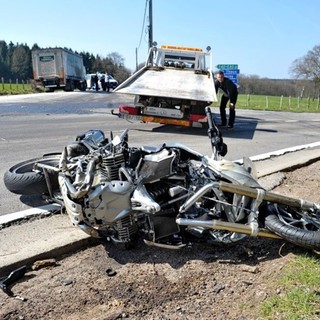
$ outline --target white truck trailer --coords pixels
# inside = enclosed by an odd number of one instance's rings
[[[47,91],[53,91],[56,89],[63,89],[66,91],[73,91],[74,89],[78,89],[82,91],[85,91],[87,87],[85,70],[82,56],[66,49],[58,48],[50,48],[46,49],[37,49],[32,51],[33,76],[37,87],[38,86],[45,87]]]
[[[211,69],[211,49],[209,46],[205,52],[199,48],[194,48],[164,45],[159,48],[155,47],[151,47],[145,66],[139,70],[116,88],[114,92],[130,94],[135,96],[132,105],[119,105],[118,113],[114,112],[112,113],[128,120],[137,120],[143,122],[151,122],[190,127],[207,127],[207,121],[205,107],[210,105],[217,100],[213,76]]]

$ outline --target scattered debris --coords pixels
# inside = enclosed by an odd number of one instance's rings
[[[56,266],[57,264],[56,260],[54,259],[48,259],[44,260],[39,260],[33,263],[32,268],[32,270],[39,270],[39,269],[51,266]]]
[[[225,285],[221,284],[217,284],[213,289],[213,293],[217,294],[221,292],[220,291],[224,290],[225,289]]]
[[[0,279],[0,287],[3,291],[5,293],[9,296],[14,297],[16,297],[9,286],[13,284],[17,281],[21,279],[24,275],[26,271],[26,266],[22,266],[22,267],[16,269],[11,272],[7,277]]]
[[[25,297],[23,297],[18,295],[15,295],[14,298],[25,302],[26,300],[27,302],[27,298]]]
[[[253,282],[248,280],[244,280],[243,282],[242,280],[242,283],[248,286],[254,285],[253,284]]]
[[[66,286],[69,285],[73,284],[73,280],[67,279],[63,280],[62,279],[61,283]]]
[[[116,275],[117,273],[114,269],[110,268],[109,267],[106,271],[107,275],[110,277],[112,277]]]
[[[242,265],[241,268],[242,271],[251,273],[255,274],[260,272],[259,268],[257,267],[259,266],[254,266]]]

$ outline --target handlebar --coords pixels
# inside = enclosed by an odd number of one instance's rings
[[[206,107],[205,110],[205,114],[206,112],[208,123],[209,129],[210,131],[213,127],[213,123],[214,123],[212,116],[212,113],[210,107]]]
[[[206,107],[205,110],[207,116],[208,126],[208,135],[211,142],[213,153],[213,157],[216,161],[217,160],[219,155],[223,157],[227,154],[227,146],[223,141],[222,135],[215,123],[212,114],[210,107]]]

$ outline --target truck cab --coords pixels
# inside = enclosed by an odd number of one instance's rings
[[[191,127],[205,127],[207,123],[205,107],[210,105],[217,100],[211,68],[212,63],[211,58],[211,50],[209,46],[205,51],[199,48],[164,45],[159,48],[155,46],[151,48],[145,65],[144,66],[116,88],[115,92],[130,94],[135,96],[132,105],[120,105],[118,111],[118,116],[125,119],[131,120],[135,119],[144,122],[151,122]]]

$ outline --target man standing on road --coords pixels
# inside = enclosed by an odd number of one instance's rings
[[[227,103],[230,99],[229,106],[229,115],[228,128],[233,128],[235,119],[235,108],[237,100],[238,94],[238,90],[236,85],[229,78],[225,77],[223,71],[218,71],[216,75],[215,85],[216,93],[220,89],[223,93],[220,104],[220,112],[221,122],[220,126],[226,126],[227,122],[226,111]]]
[[[96,73],[94,77],[95,89],[97,92],[99,89],[98,81],[99,81],[98,73]]]

